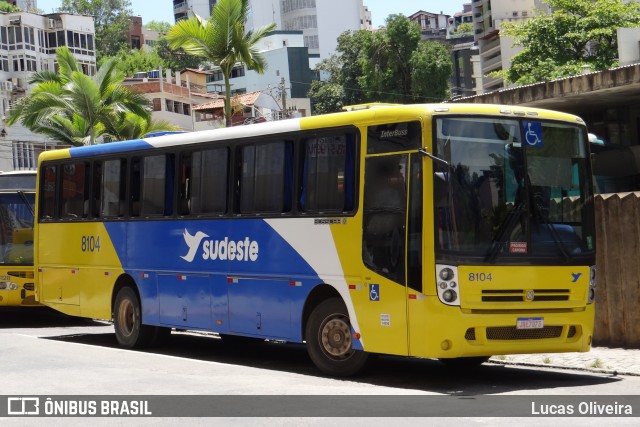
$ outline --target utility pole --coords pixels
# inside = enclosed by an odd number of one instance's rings
[[[280,87],[279,87],[281,95],[282,106],[282,110],[283,114],[286,114],[286,108],[287,110],[286,101],[287,94],[286,92],[285,81],[284,77],[282,77],[280,83]]]

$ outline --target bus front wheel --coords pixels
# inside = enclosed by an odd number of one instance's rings
[[[309,355],[313,362],[322,372],[334,376],[349,376],[358,373],[365,365],[369,357],[368,353],[354,349],[353,345],[351,327],[346,307],[340,298],[331,298],[322,302],[312,311],[307,323],[305,332],[307,349]]]
[[[119,344],[123,347],[131,349],[136,348],[142,348],[149,345],[156,335],[153,327],[142,325],[142,319],[139,298],[133,289],[129,287],[123,287],[118,293],[115,301],[113,318],[116,337]]]

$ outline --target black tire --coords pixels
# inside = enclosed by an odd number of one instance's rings
[[[139,299],[135,291],[129,287],[123,287],[117,294],[113,310],[114,327],[117,340],[121,347],[130,349],[147,347],[154,341],[158,333],[157,328],[151,326],[143,325],[141,321],[141,309]]]
[[[340,298],[332,298],[324,301],[314,308],[307,322],[305,333],[307,350],[312,361],[322,372],[329,375],[342,377],[355,375],[364,368],[369,358],[369,354],[363,351],[355,350],[352,345],[351,326],[345,305]]]
[[[489,360],[490,356],[479,356],[475,357],[469,357],[449,358],[445,358],[439,359],[442,363],[451,368],[464,369],[476,368],[484,363]]]

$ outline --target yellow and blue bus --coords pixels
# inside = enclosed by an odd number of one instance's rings
[[[14,172],[0,172],[0,306],[34,306],[38,304],[35,297],[33,232],[35,201],[36,171],[16,171]]]
[[[336,376],[356,374],[375,353],[439,359],[452,365],[479,365],[495,354],[589,351],[594,323],[595,252],[593,190],[587,133],[584,122],[576,116],[546,110],[489,105],[438,104],[434,105],[362,105],[341,113],[45,152],[40,156],[36,232],[37,289],[39,301],[69,315],[113,320],[117,341],[127,349],[146,346],[175,329],[211,331],[232,342],[242,337],[305,343],[312,361],[324,372]]]

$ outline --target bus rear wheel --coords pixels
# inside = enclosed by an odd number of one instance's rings
[[[156,336],[156,331],[154,327],[143,325],[142,320],[140,302],[134,290],[129,287],[123,287],[117,294],[115,301],[113,319],[114,317],[114,327],[117,340],[121,347],[132,349],[135,348],[142,348],[150,345]]]
[[[346,308],[340,298],[331,298],[324,301],[314,308],[308,320],[305,331],[307,350],[309,355],[313,362],[323,373],[334,376],[349,376],[354,375],[361,371],[369,359],[369,354],[363,351],[355,350],[353,346],[351,327]]]
[[[439,359],[442,363],[449,367],[453,368],[464,369],[474,368],[479,366],[489,360],[490,356],[478,356],[476,357],[469,357],[449,358],[445,358]]]

